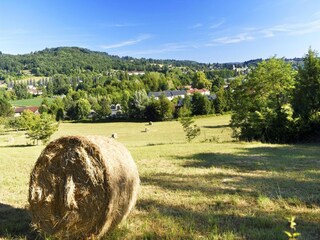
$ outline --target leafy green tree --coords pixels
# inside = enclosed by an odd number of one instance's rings
[[[224,87],[225,86],[221,86],[216,92],[216,99],[214,100],[214,104],[215,112],[218,113],[222,113],[226,111],[227,109],[227,98],[226,93]]]
[[[191,97],[189,95],[185,95],[185,96],[182,101],[182,108],[181,106],[178,110],[178,117],[187,116],[191,116],[192,112],[192,108]]]
[[[201,132],[200,127],[198,127],[195,123],[194,125],[194,121],[191,117],[187,116],[184,116],[179,119],[179,120],[181,124],[186,135],[187,141],[190,142],[195,138],[200,135]]]
[[[203,89],[201,88],[211,89],[211,83],[206,77],[205,73],[201,71],[199,71],[195,73],[194,76],[192,80],[192,87],[194,88]]]
[[[26,84],[21,83],[18,83],[14,84],[14,85],[13,89],[18,100],[19,99],[26,99],[30,97],[30,93],[29,95]]]
[[[174,107],[171,101],[168,99],[163,95],[162,94],[159,98],[160,117],[162,121],[165,120],[171,119],[173,117]]]
[[[108,99],[104,97],[105,98],[100,99],[98,102],[99,107],[96,112],[98,114],[98,118],[104,118],[110,115],[111,113],[111,105]]]
[[[74,116],[76,120],[84,119],[89,115],[91,108],[91,106],[88,100],[86,99],[81,98],[76,102],[75,109],[75,116]]]
[[[237,81],[238,85],[234,87],[231,125],[234,132],[234,136],[242,140],[249,140],[247,141],[257,140],[265,142],[286,142],[292,140],[292,131],[294,123],[292,116],[292,108],[290,104],[292,99],[295,80],[295,72],[290,64],[286,63],[283,59],[272,58],[267,61],[263,61],[244,78]]]
[[[148,105],[146,106],[144,114],[148,121],[160,121],[161,119],[160,107],[159,100],[152,98],[148,103]]]
[[[146,73],[143,79],[143,81],[148,90],[152,91],[156,91],[160,90],[159,88],[159,84],[161,80],[162,76],[163,77],[160,73],[156,72],[149,72],[147,73]]]
[[[64,120],[65,115],[64,110],[63,108],[58,108],[55,115],[55,119],[56,121],[60,121]]]
[[[195,93],[192,98],[192,103],[191,101],[192,107],[191,106],[192,112],[192,114],[195,115],[205,115],[211,113],[211,109],[212,107],[210,102],[207,96],[205,96],[199,93]]]
[[[53,81],[48,81],[47,86],[46,84],[46,88],[47,96],[52,97],[53,95],[54,90],[54,86],[52,82]]]
[[[0,117],[12,117],[14,113],[13,109],[10,103],[4,99],[0,99]]]
[[[38,114],[34,122],[27,131],[26,133],[26,137],[30,139],[35,143],[35,141],[38,146],[38,141],[40,140],[44,144],[45,144],[49,141],[52,134],[58,130],[58,123],[54,121],[52,116],[46,113],[44,113],[39,116]]]
[[[300,116],[307,121],[313,115],[320,111],[320,60],[317,53],[309,49],[308,53],[305,57],[303,67],[300,68],[297,75],[297,80],[294,99],[294,105],[295,113]]]
[[[129,101],[129,117],[134,118],[140,119],[144,118],[144,115],[147,104],[148,106],[149,99],[147,94],[145,90],[138,90],[140,91],[135,91],[133,95]]]
[[[299,140],[307,141],[314,140],[318,140],[320,135],[320,60],[317,53],[309,49],[308,53],[305,57],[303,66],[299,68],[297,76],[296,88],[295,88],[293,104],[294,108],[294,114],[299,120],[298,125],[298,135]]]
[[[47,99],[45,98],[44,97],[43,101],[42,101],[38,111],[40,112],[38,113],[44,113],[44,112],[48,113],[50,110],[50,105]]]
[[[28,110],[24,110],[20,116],[16,118],[12,119],[12,121],[10,121],[10,126],[15,129],[18,130],[29,130],[35,123],[37,119],[38,115],[34,114],[32,111]]]
[[[159,98],[159,100],[153,99],[150,102],[147,106],[146,109],[145,114],[148,120],[153,121],[162,121],[170,119],[173,117],[174,107],[172,103],[163,95],[162,94]]]
[[[183,106],[179,108],[178,113],[178,117],[180,118],[184,116],[191,116],[191,110],[184,105]]]

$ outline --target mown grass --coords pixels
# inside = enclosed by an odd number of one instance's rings
[[[231,138],[231,131],[227,126],[230,116],[217,116],[219,117],[201,118],[196,120],[202,131],[201,136],[193,143],[186,143],[182,128],[177,121],[156,123],[152,126],[145,123],[100,123],[96,124],[82,123],[63,123],[54,138],[64,135],[102,135],[109,136],[113,133],[117,133],[120,142],[124,143],[131,152],[138,166],[141,179],[141,192],[135,209],[126,221],[105,239],[264,239],[287,239],[283,231],[288,229],[286,217],[297,216],[297,229],[302,235],[301,239],[320,239],[320,164],[318,144],[300,145],[275,145],[256,143],[233,142]],[[9,239],[24,239],[36,236],[29,228],[30,220],[25,210],[27,196],[29,175],[34,163],[44,146],[25,146],[24,136],[19,133],[0,134],[0,157],[1,161],[0,176],[0,238]],[[150,130],[144,133],[146,127]]]
[[[33,97],[35,98],[28,99],[16,100],[10,101],[10,104],[13,106],[40,106],[43,100],[43,98],[41,97]],[[51,103],[54,99],[52,98],[47,98],[48,102]]]

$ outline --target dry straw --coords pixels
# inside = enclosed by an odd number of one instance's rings
[[[136,166],[129,152],[124,146],[113,139],[98,136],[90,137],[68,136],[53,141],[41,153],[31,174],[29,190],[29,209],[32,217],[32,221],[36,228],[54,237],[61,239],[96,239],[101,237],[111,230],[125,218],[133,207],[136,201],[140,181]]]

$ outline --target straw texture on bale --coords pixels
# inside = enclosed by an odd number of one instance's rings
[[[60,239],[79,239],[100,238],[126,218],[136,201],[140,182],[136,166],[128,150],[121,144],[113,139],[95,136],[91,137],[68,136],[53,141],[45,148],[39,157],[31,174],[29,190],[29,209],[34,226],[44,232]]]

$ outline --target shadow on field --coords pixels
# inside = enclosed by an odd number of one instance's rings
[[[254,192],[239,188],[226,188],[222,187],[221,181],[235,177],[235,176],[228,174],[209,174],[201,175],[195,174],[196,175],[187,174],[189,175],[178,174],[160,173],[156,173],[146,177],[142,176],[140,178],[143,185],[151,185],[160,187],[166,190],[175,191],[183,191],[190,192],[188,191],[198,192],[207,196],[212,197],[218,194],[244,194],[252,196],[257,196]],[[211,184],[216,183],[218,184]],[[239,179],[239,177],[236,178]]]
[[[216,153],[199,153],[188,156],[178,157],[182,160],[187,160],[182,164],[184,167],[207,168],[214,167],[238,170],[242,172],[253,171],[280,171],[291,172],[311,170],[320,170],[319,145],[293,145],[287,146],[272,146],[268,147],[242,148],[235,154]]]
[[[222,125],[208,126],[202,126],[202,128],[215,129],[225,128],[230,127],[227,123],[226,125]]]
[[[261,194],[275,200],[285,200],[285,205],[293,207],[298,207],[302,204],[309,204],[311,207],[317,204],[320,206],[320,198],[319,194],[309,195],[313,192],[319,191],[319,183],[314,183],[299,181],[293,182],[289,179],[282,178],[246,176],[241,176],[234,174],[173,174],[160,173],[142,177],[141,178],[142,185],[149,185],[162,188],[166,192],[176,193],[177,195],[190,196],[190,198],[201,198],[201,196],[206,196],[213,201],[201,203],[201,207],[193,206],[182,201],[172,202],[167,202],[163,199],[148,199],[138,200],[137,205],[137,210],[147,212],[152,218],[154,229],[144,235],[147,239],[163,239],[175,237],[178,239],[193,239],[191,234],[195,232],[199,232],[204,236],[215,235],[211,239],[216,239],[217,234],[222,239],[229,238],[223,234],[233,233],[246,239],[271,239],[287,239],[283,232],[285,230],[289,230],[286,218],[293,214],[283,209],[274,211],[254,206],[260,204],[258,200]],[[306,219],[303,211],[300,213],[295,213],[297,217],[298,232],[302,233],[305,239],[320,239],[320,227],[316,219],[310,219],[310,221],[301,220],[302,218]],[[173,234],[164,230],[173,228]],[[239,210],[245,213],[239,215]],[[183,235],[173,236],[174,233]],[[251,209],[249,214],[246,209]]]
[[[12,145],[0,146],[0,148],[22,148],[33,147],[37,145],[25,144],[20,144],[18,145]]]
[[[241,196],[247,199],[257,198],[262,195],[274,200],[284,199],[288,204],[296,207],[304,203],[307,207],[320,206],[320,196],[319,192],[320,180],[320,176],[316,175],[311,177],[307,180],[299,180],[284,176],[279,175],[275,176],[271,175],[250,175],[228,174],[217,173],[205,174],[189,174],[185,175],[181,174],[157,173],[150,176],[141,177],[142,184],[155,186],[165,189],[163,190],[193,192],[210,197],[214,197],[221,194],[236,195]],[[229,208],[231,203],[221,202],[219,204],[220,208]]]
[[[37,239],[37,235],[36,233],[32,231],[30,224],[31,224],[31,219],[29,215],[25,209],[19,208],[15,208],[11,206],[6,204],[0,203],[0,239],[6,238],[18,239],[16,238],[33,239]]]
[[[303,203],[308,206],[313,205],[320,206],[320,170],[319,145],[292,145],[290,146],[279,146],[261,147],[240,149],[235,154],[215,153],[199,153],[188,156],[176,157],[181,160],[181,166],[188,168],[209,168],[213,167],[223,169],[231,169],[237,171],[233,174],[224,174],[226,173],[199,175],[193,176],[152,176],[153,179],[147,179],[147,182],[152,184],[156,181],[162,186],[174,189],[174,188],[184,190],[188,188],[193,189],[197,189],[204,193],[224,191],[224,193],[237,192],[241,192],[241,194],[248,194],[257,196],[262,194],[274,199],[284,198],[296,205]],[[214,184],[208,185],[207,182],[212,183],[218,183],[217,190],[215,190]],[[188,181],[182,180],[185,177]]]
[[[209,206],[203,211],[199,212],[182,206],[172,205],[154,200],[140,200],[137,204],[137,209],[140,211],[145,211],[152,215],[156,215],[153,224],[157,228],[146,233],[144,237],[152,237],[149,239],[172,239],[172,237],[179,239],[193,239],[192,233],[197,232],[204,236],[206,236],[210,239],[216,239],[218,235],[221,239],[225,239],[228,233],[232,233],[244,239],[261,239],[265,240],[284,239],[288,238],[283,234],[283,230],[287,230],[287,223],[285,219],[274,213],[265,213],[257,212],[255,216],[240,216],[236,214],[232,214],[222,213],[220,206]],[[311,223],[307,223],[309,226],[319,230],[319,227]],[[170,224],[173,226],[166,226],[166,221],[168,225]],[[169,228],[173,232],[168,231]],[[174,236],[172,232],[177,235]],[[172,229],[176,227],[178,229]]]

